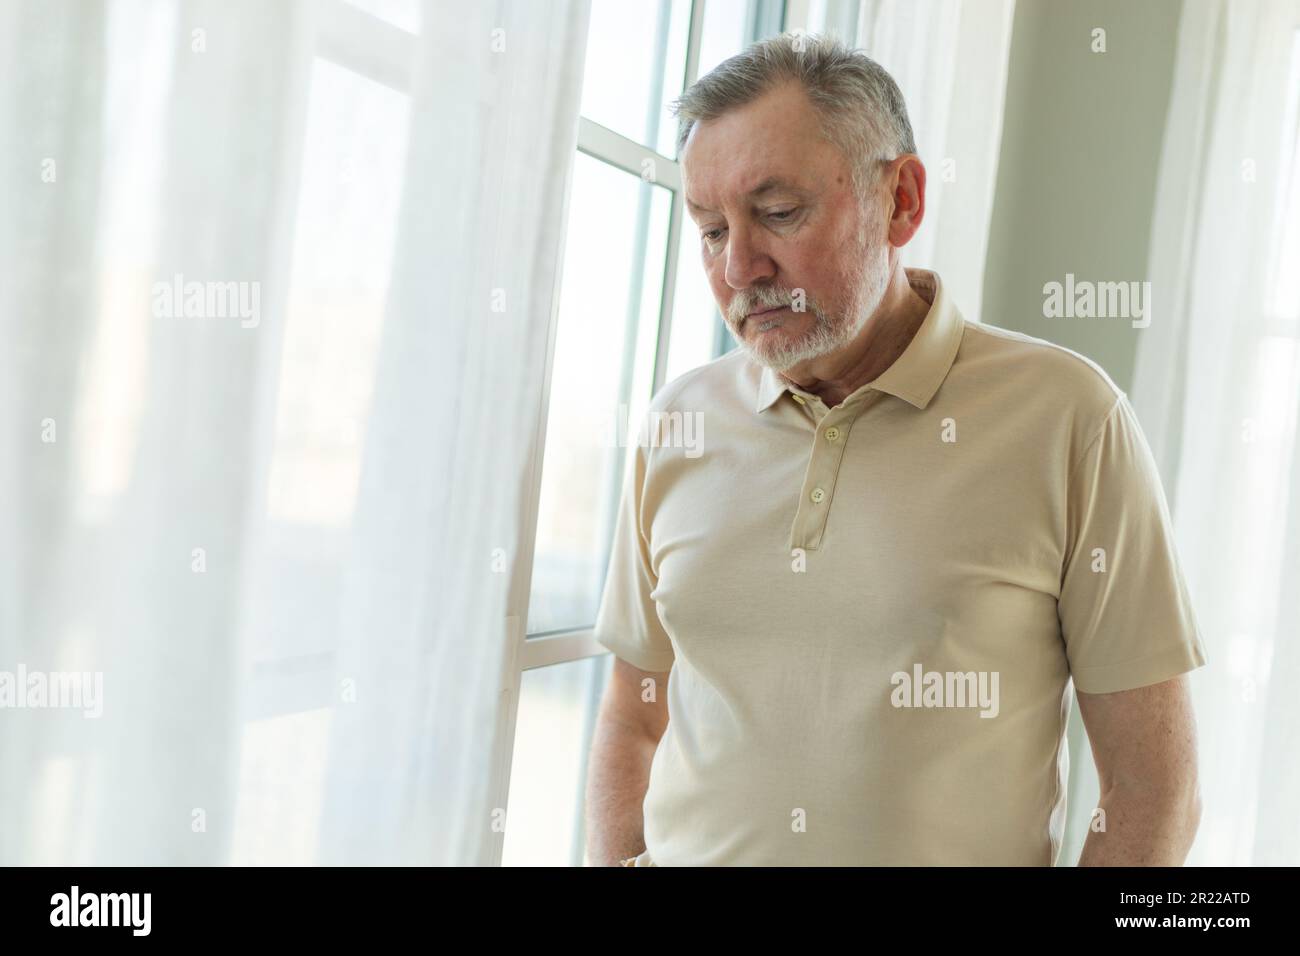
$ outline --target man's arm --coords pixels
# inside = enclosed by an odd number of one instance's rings
[[[668,722],[666,691],[670,672],[644,672],[616,656],[610,681],[606,689],[596,726],[589,763],[586,802],[587,857],[590,865],[617,866],[620,861],[645,851],[642,806],[647,788],[652,758]]]
[[[1104,832],[1095,817],[1077,865],[1082,866],[1183,866],[1200,821],[1201,809],[1197,771],[1195,718],[1185,674],[1158,684],[1112,693],[1095,694],[1077,693],[1081,715],[1091,743],[1100,783],[1100,807],[1104,812]]]

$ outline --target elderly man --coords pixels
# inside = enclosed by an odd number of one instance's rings
[[[898,86],[875,62],[834,42],[785,35],[756,45],[703,77],[676,102],[685,201],[699,233],[702,262],[720,309],[741,347],[663,387],[650,412],[703,415],[704,453],[691,458],[670,444],[639,440],[631,458],[595,637],[617,656],[594,743],[588,782],[589,860],[600,865],[1051,865],[1060,856],[1069,754],[1064,741],[1073,679],[1101,781],[1080,865],[1181,865],[1199,822],[1194,720],[1184,673],[1206,663],[1154,464],[1127,397],[1092,360],[1040,339],[964,320],[935,272],[901,267],[900,254],[924,216],[926,179]]]

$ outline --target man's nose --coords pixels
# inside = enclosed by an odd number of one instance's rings
[[[775,265],[765,249],[745,230],[733,228],[728,237],[727,256],[725,278],[728,285],[737,291],[773,278],[775,274]]]

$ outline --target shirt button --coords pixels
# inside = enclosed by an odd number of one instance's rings
[[[820,487],[813,489],[810,495],[811,500],[815,503],[819,503],[825,498],[825,491]]]
[[[792,398],[798,403],[802,405],[805,404],[805,400],[801,396],[792,393]]]
[[[832,426],[826,430],[825,435],[826,439],[831,442],[837,441],[840,436],[840,430],[836,427]]]

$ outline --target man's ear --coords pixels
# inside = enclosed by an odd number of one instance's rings
[[[926,170],[919,157],[914,154],[904,154],[893,160],[884,175],[889,185],[892,201],[888,232],[889,242],[896,247],[901,247],[911,240],[923,221],[925,209]]]

